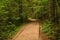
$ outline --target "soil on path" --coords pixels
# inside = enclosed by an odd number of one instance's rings
[[[21,30],[17,34],[12,40],[48,40],[48,38],[42,32],[41,28],[43,27],[41,25],[39,26],[39,23],[38,22],[32,22],[25,25],[24,25],[25,28],[23,29],[22,33]],[[40,34],[39,34],[39,27],[40,27]],[[21,33],[20,32],[21,32]],[[40,36],[39,36],[40,35]]]
[[[23,31],[21,32],[20,30],[21,33],[20,34],[18,33],[20,35],[16,35],[12,40],[38,40],[39,36],[39,24],[36,22],[32,22],[27,24],[23,27],[25,27]]]

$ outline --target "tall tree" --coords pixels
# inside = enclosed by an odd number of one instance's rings
[[[57,9],[56,0],[50,0],[50,10],[49,17],[51,22],[52,20],[52,22],[54,26],[55,27],[51,27],[53,28],[55,32],[53,36],[55,36],[55,38],[51,38],[51,40],[57,40],[57,31],[56,30],[58,29],[54,29],[59,26],[57,26],[58,22],[57,11]]]

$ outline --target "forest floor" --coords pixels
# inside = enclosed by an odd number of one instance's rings
[[[41,31],[41,28],[40,30],[40,37],[39,34],[39,23],[37,22],[31,22],[29,23],[25,25],[24,24],[24,28],[18,32],[14,38],[11,40],[48,40],[48,39]],[[42,27],[40,24],[40,28]],[[21,31],[22,31],[22,32],[21,33]]]

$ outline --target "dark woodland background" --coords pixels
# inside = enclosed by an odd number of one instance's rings
[[[0,40],[10,40],[12,35],[15,33],[16,33],[16,32],[18,28],[22,28],[22,24],[26,23],[27,21],[28,23],[28,18],[32,18],[37,19],[43,22],[43,26],[42,24],[43,28],[42,26],[43,29],[42,29],[45,34],[50,38],[48,39],[55,40],[60,40],[60,0],[0,0]]]

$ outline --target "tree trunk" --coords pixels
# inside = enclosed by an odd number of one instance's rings
[[[56,0],[50,0],[50,11],[49,16],[50,22],[51,20],[54,26],[54,27],[55,28],[51,27],[55,30],[57,23],[56,16],[57,12],[56,11]],[[57,38],[56,37],[56,33],[53,34],[55,35],[51,35],[54,36],[49,39],[53,40],[56,40]],[[55,31],[55,32],[56,32],[57,31]]]

